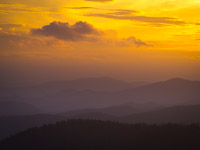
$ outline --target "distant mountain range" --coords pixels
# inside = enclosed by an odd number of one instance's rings
[[[167,104],[173,104],[177,105],[182,104],[196,104],[200,103],[200,81],[193,81],[177,78],[161,82],[158,82],[142,86],[141,87],[124,90],[118,93],[119,95],[117,96],[123,96],[125,100],[142,101],[150,101],[162,103]]]
[[[28,115],[39,114],[44,113],[43,111],[32,105],[24,102],[14,101],[0,101],[0,116],[11,116],[24,115]]]
[[[143,112],[147,112],[160,109],[164,107],[166,107],[152,102],[147,102],[149,103],[128,103],[120,105],[112,106],[103,108],[91,109],[84,109],[69,111],[64,112],[60,113],[58,113],[58,115],[71,116],[77,116],[82,114],[99,113],[107,114],[109,115],[116,116],[121,117],[119,116],[124,116],[132,114],[142,113]]]
[[[177,78],[161,82],[151,83],[138,82],[130,83],[109,78],[88,78],[84,79],[80,79],[71,81],[58,81],[27,87],[16,87],[0,86],[0,139],[1,139],[17,132],[25,130],[25,129],[62,120],[83,118],[84,119],[111,120],[128,123],[160,123],[158,124],[167,123],[185,123],[200,122],[200,81],[193,81]]]
[[[66,89],[84,90],[102,91],[116,91],[128,88],[134,88],[142,86],[148,84],[150,84],[150,82],[127,82],[119,80],[109,77],[102,77],[96,78],[92,77],[94,78],[82,78],[74,80],[68,81],[55,81],[51,82],[41,85],[40,86],[44,88],[48,88],[59,89],[57,88]]]
[[[177,106],[161,109],[153,111],[136,114],[128,115],[129,116],[124,116],[119,119],[119,121],[123,122],[132,123],[139,123],[137,122],[144,123],[149,123],[154,124],[154,123],[158,124],[171,123],[175,123],[186,124],[200,122],[200,105],[187,105],[183,106]]]
[[[200,81],[191,81],[177,78],[161,82],[151,83],[129,83],[117,80],[110,78],[88,78],[84,79],[80,79],[71,81],[61,81],[51,82],[35,86],[22,88],[0,88],[0,101],[18,101],[28,103],[37,107],[42,110],[48,112],[57,113],[72,110],[93,108],[91,109],[110,107],[118,105],[123,105],[127,103],[131,103],[142,104],[151,102],[160,105],[182,105],[186,104],[191,105],[200,103]]]
[[[32,86],[23,87],[21,86],[17,87],[16,85],[14,86],[0,86],[0,96],[6,96],[15,95],[28,97],[32,96],[33,97],[47,96],[46,95],[54,93],[71,89],[79,91],[87,90],[98,91],[115,91],[142,86],[151,83],[149,82],[127,82],[108,77],[101,77],[97,78],[82,78],[74,80],[68,81],[63,80],[58,81],[54,81],[36,85]]]

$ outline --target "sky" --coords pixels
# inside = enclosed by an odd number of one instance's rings
[[[171,78],[178,77],[193,80],[200,80],[200,0],[124,0],[42,0],[38,1],[34,0],[0,0],[0,82],[39,82],[55,80],[68,80],[85,77],[97,77],[108,76],[128,81],[151,81],[166,80]]]

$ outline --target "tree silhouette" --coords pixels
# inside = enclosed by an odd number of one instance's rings
[[[43,125],[42,127],[32,128],[25,131],[17,134],[6,139],[0,142],[0,150],[10,150],[14,149],[27,150],[57,150],[55,149],[63,150],[61,149],[70,150],[80,150],[84,149],[91,150],[144,150],[150,149],[159,150],[167,150],[172,149],[179,150],[200,149],[200,144],[199,140],[200,134],[200,125],[198,124],[183,125],[171,124],[160,125],[134,124],[122,124],[117,122],[111,121],[85,120],[70,120],[66,121],[58,122],[55,124]]]

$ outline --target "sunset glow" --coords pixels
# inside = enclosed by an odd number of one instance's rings
[[[112,76],[117,78],[131,81],[136,80],[142,80],[151,81],[167,79],[174,77],[181,77],[194,80],[200,80],[200,0],[142,0],[138,1],[134,0],[42,0],[38,1],[34,0],[1,0],[0,5],[0,51],[0,67],[2,74],[1,80],[12,81],[10,80],[45,81],[60,79],[71,79],[90,76]]]

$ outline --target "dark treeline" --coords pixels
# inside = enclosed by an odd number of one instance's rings
[[[0,150],[10,150],[14,149],[25,150],[87,150],[146,150],[150,149],[155,150],[188,150],[192,149],[193,150],[200,149],[200,124],[181,125],[173,124],[158,125],[136,124],[122,124],[117,122],[111,121],[84,120],[83,120],[68,120],[70,121],[65,121],[54,124],[45,125],[41,127],[33,128],[27,130],[10,137],[0,142]]]

